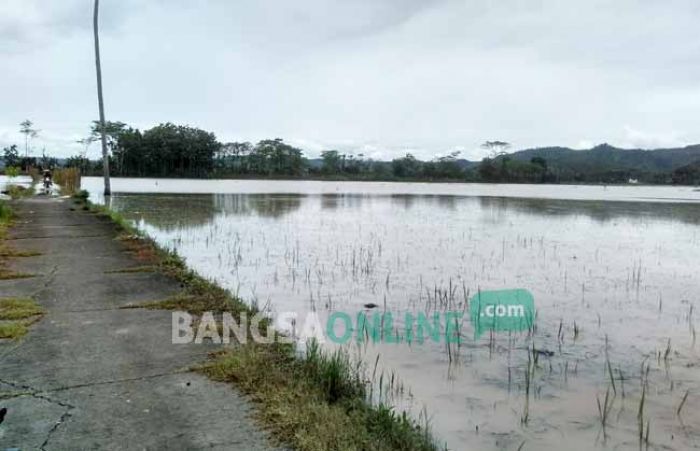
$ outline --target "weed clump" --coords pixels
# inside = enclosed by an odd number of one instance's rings
[[[0,280],[6,280],[21,279],[32,278],[36,276],[32,274],[16,272],[6,268],[0,261]]]
[[[0,339],[18,339],[25,335],[28,331],[28,327],[40,318],[44,311],[33,300],[25,298],[0,298]]]
[[[21,322],[12,321],[14,322],[0,322],[0,339],[11,339],[15,340],[20,338],[25,335],[28,331],[27,326]]]
[[[32,299],[24,298],[0,298],[0,320],[9,320],[26,319],[36,315],[39,315],[43,313],[43,309],[35,303]]]
[[[89,192],[83,189],[76,192],[72,195],[72,197],[76,202],[77,203],[86,203],[89,197]]]

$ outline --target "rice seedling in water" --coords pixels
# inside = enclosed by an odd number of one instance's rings
[[[611,399],[610,392],[610,388],[607,388],[606,391],[603,404],[601,406],[600,398],[596,395],[597,406],[599,415],[599,419],[601,423],[603,433],[604,441],[606,440],[607,436],[607,432],[606,428],[608,420],[608,416],[613,407],[614,401],[614,395]]]
[[[617,394],[617,393],[614,376],[613,375],[613,371],[609,359],[606,359],[606,365],[611,385],[611,386],[615,395]]]
[[[618,370],[619,378],[621,389],[621,394],[624,401],[625,398],[624,377],[621,369],[619,367]],[[624,403],[623,406],[624,408]]]
[[[648,387],[649,366],[647,365],[645,371],[644,366],[644,361],[642,364],[641,378],[642,390],[637,416],[638,430],[640,444],[644,441],[646,437],[646,442],[648,445],[649,429],[649,421],[647,421],[646,430],[646,436],[645,435],[644,412]]]
[[[533,380],[535,375],[535,371],[537,364],[537,358],[538,354],[535,349],[533,344],[532,353],[533,357],[531,359],[529,351],[528,356],[527,366],[525,374],[525,398],[524,402],[523,413],[521,417],[521,424],[527,425],[529,421],[529,412],[530,396],[532,388]]]
[[[681,415],[682,410],[687,400],[689,394],[689,390],[686,390],[686,392],[681,401],[677,409],[676,413],[679,418]]]
[[[667,347],[665,352],[664,355],[664,361],[667,363],[671,353],[671,339],[669,339],[667,343]]]

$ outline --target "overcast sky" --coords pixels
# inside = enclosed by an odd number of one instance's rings
[[[380,158],[391,158],[409,151],[424,159],[461,149],[463,157],[474,159],[484,156],[478,145],[486,140],[506,140],[518,148],[551,145],[582,147],[604,142],[627,147],[677,146],[700,142],[700,3],[696,0],[472,0],[102,0],[102,55],[107,117],[144,129],[166,121],[213,130],[221,141],[249,140],[280,137],[303,148],[310,157],[329,147]],[[75,141],[87,135],[90,121],[97,117],[92,30],[92,0],[1,0],[0,11],[0,146],[24,143],[17,124],[31,118],[42,132],[33,144],[35,155],[45,146],[50,155],[68,156],[83,149]],[[90,156],[99,154],[98,144],[92,144]]]

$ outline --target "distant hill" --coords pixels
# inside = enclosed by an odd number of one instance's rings
[[[536,157],[544,158],[547,162],[549,169],[561,173],[586,173],[620,171],[636,173],[663,173],[668,174],[681,167],[700,161],[700,144],[692,145],[681,148],[665,148],[652,150],[619,148],[606,144],[602,144],[589,149],[579,150],[566,147],[547,147],[526,149],[513,152],[499,157],[524,162],[529,162]],[[463,170],[477,169],[481,161],[472,161],[464,159],[457,159],[456,164]],[[307,160],[311,168],[322,168],[322,159],[316,158]],[[387,161],[382,163],[391,163]]]
[[[529,161],[535,157],[544,158],[551,169],[562,171],[572,171],[584,173],[607,171],[628,171],[644,173],[669,173],[683,166],[700,161],[700,145],[693,145],[680,148],[673,148],[649,150],[637,149],[623,149],[614,147],[607,144],[603,144],[586,150],[576,150],[564,147],[533,148],[519,151],[506,155],[512,159],[520,161]]]

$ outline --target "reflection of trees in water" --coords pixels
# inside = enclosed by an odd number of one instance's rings
[[[396,194],[376,196],[361,194],[332,194],[319,195],[322,209],[327,210],[359,208],[371,198],[388,198],[392,205],[407,209],[417,205],[433,205],[441,208],[492,211],[492,221],[497,222],[506,218],[508,212],[516,212],[539,216],[562,217],[583,215],[600,222],[605,222],[617,219],[648,220],[659,219],[674,220],[692,224],[700,224],[700,205],[696,204],[573,200],[435,195]],[[177,228],[201,226],[211,222],[217,214],[224,214],[278,218],[297,210],[311,197],[304,194],[114,194],[109,205],[129,219],[142,220],[155,227],[169,231]]]
[[[514,211],[537,216],[550,216],[561,217],[583,215],[600,222],[606,222],[618,219],[630,219],[634,220],[655,219],[674,220],[692,224],[700,224],[700,204],[663,203],[616,201],[571,200],[519,198],[491,197],[479,197],[479,203],[482,209],[488,209],[500,212]]]
[[[258,215],[264,217],[277,218],[300,208],[305,195],[293,194],[164,194],[149,193],[145,194],[115,194],[111,199],[110,206],[130,220],[143,221],[157,228],[167,231],[183,228],[195,227],[205,225],[211,222],[216,215],[221,213],[236,215]]]
[[[465,199],[464,197],[452,195],[436,195],[414,194],[391,194],[390,197],[392,203],[405,209],[409,209],[418,203],[426,205],[435,205],[452,210],[457,206],[457,201],[461,199]]]
[[[460,198],[456,196],[447,196],[443,195],[441,196],[430,196],[436,199],[435,200],[441,207],[446,208],[452,210],[457,206],[457,200]]]
[[[320,195],[321,201],[321,208],[324,209],[351,208],[357,208],[361,207],[364,200],[369,196],[364,194],[342,193],[337,194],[335,193],[325,193]]]
[[[407,210],[411,208],[414,204],[418,196],[409,194],[391,194],[390,197],[392,204],[402,207]]]
[[[213,198],[216,209],[226,214],[239,215],[258,215],[264,217],[277,218],[297,210],[301,207],[302,203],[307,196],[304,194],[214,194]]]
[[[162,194],[149,193],[145,194],[116,194],[111,197],[110,204],[111,208],[119,212],[128,219],[137,220],[142,220],[155,227],[169,231],[177,228],[202,226],[212,221],[217,211],[212,195],[188,194]]]

